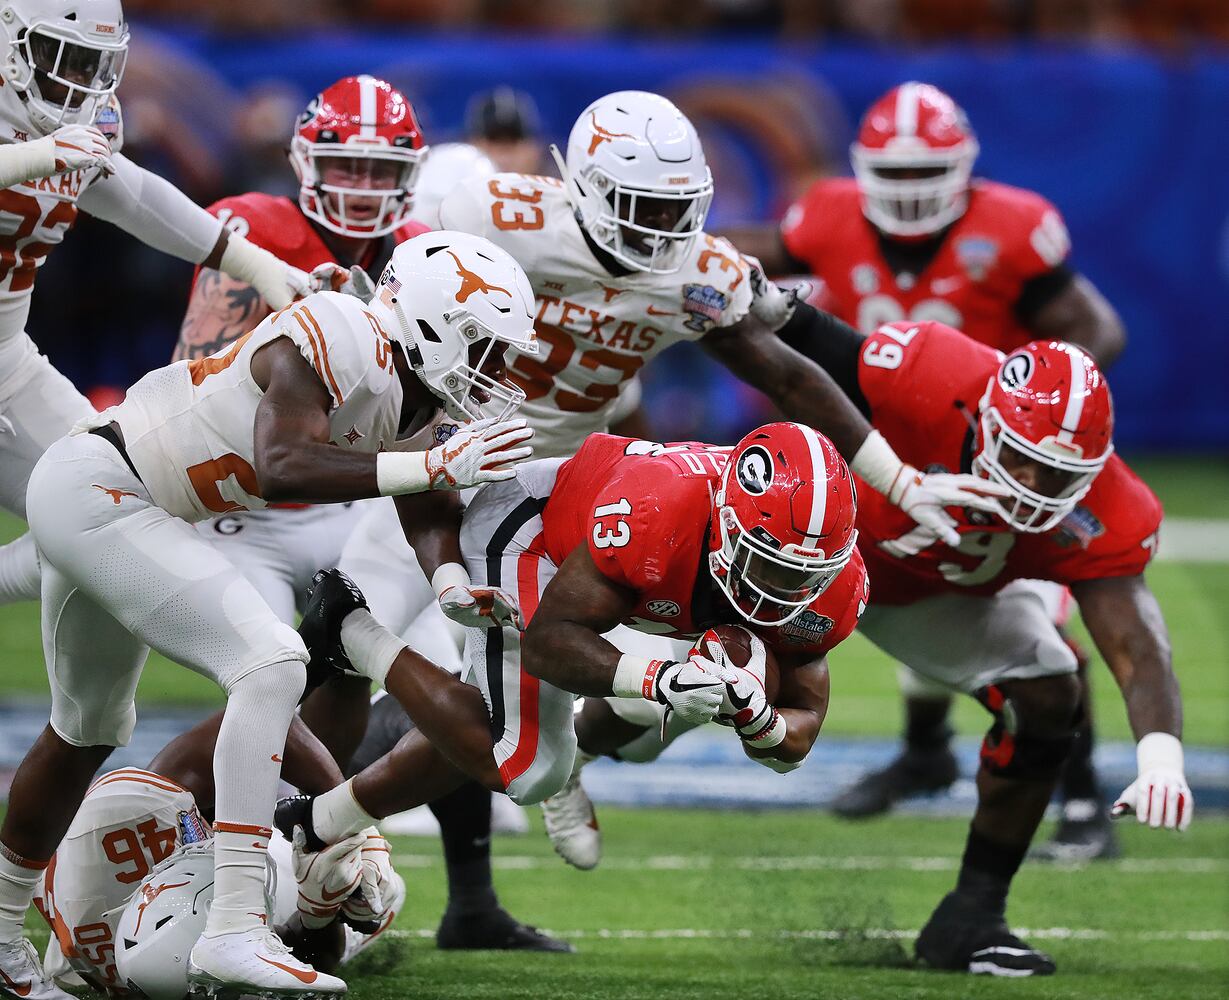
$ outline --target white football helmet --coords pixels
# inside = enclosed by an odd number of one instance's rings
[[[661,96],[641,91],[619,91],[595,101],[580,115],[569,136],[565,165],[555,147],[551,147],[579,222],[596,244],[625,266],[641,271],[668,274],[679,270],[695,238],[702,232],[713,195],[713,181],[695,128],[673,103]]]
[[[455,186],[468,179],[491,177],[497,172],[496,166],[483,152],[473,145],[458,142],[438,144],[432,147],[431,156],[424,161],[414,189],[414,199],[409,215],[411,219],[432,228],[440,226],[439,207]]]
[[[124,71],[129,40],[120,0],[0,0],[0,29],[6,44],[2,68],[4,87],[0,87],[4,115],[15,122],[25,121],[35,134],[48,134],[63,124],[92,123],[99,109],[116,89]]]
[[[122,980],[149,1000],[182,1000],[188,993],[188,960],[193,947],[203,931],[214,896],[214,840],[209,840],[183,846],[154,868],[129,899],[120,917],[116,932],[115,951],[116,969]],[[266,912],[271,922],[276,919],[277,865],[271,862],[267,866],[265,893]]]
[[[510,255],[484,238],[453,231],[437,231],[420,235],[398,245],[382,275],[370,307],[402,345],[417,376],[441,401],[452,419],[466,421],[489,417],[504,420],[524,401],[524,393],[510,382],[489,378],[481,369],[493,352],[509,345],[526,354],[538,353],[534,321],[534,293],[522,268]]]
[[[214,843],[210,840],[182,847],[157,867],[130,898],[119,920],[116,935],[116,968],[122,980],[152,1000],[182,1000],[188,992],[188,961],[192,948],[203,931],[214,892]]]

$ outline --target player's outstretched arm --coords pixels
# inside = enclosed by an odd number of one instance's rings
[[[1168,633],[1159,605],[1141,575],[1076,582],[1071,587],[1085,624],[1123,693],[1129,721],[1137,741],[1139,776],[1113,806],[1116,816],[1134,810],[1139,820],[1150,825],[1186,829],[1193,811],[1193,799],[1185,778],[1181,741],[1182,711],[1180,688],[1172,667]]]
[[[465,627],[523,627],[519,608],[514,596],[499,588],[476,585],[471,581],[462,556],[459,538],[463,508],[457,494],[436,491],[396,497],[396,506],[403,531],[436,595],[446,616]]]
[[[1076,344],[1086,349],[1104,370],[1116,360],[1125,348],[1127,339],[1124,325],[1116,311],[1090,280],[1079,274],[1073,276],[1065,288],[1028,317],[1026,324],[1036,339],[1056,339]]]
[[[253,286],[212,269],[202,269],[193,287],[172,360],[195,359],[212,355],[256,327],[269,314],[270,309]]]
[[[870,424],[831,373],[815,361],[789,346],[783,338],[790,332],[783,327],[780,336],[750,314],[732,325],[711,331],[700,341],[706,351],[738,377],[767,395],[787,417],[815,428],[829,437],[846,459],[852,460],[872,430]],[[800,305],[785,327],[825,321],[839,322],[805,305]],[[861,336],[851,331],[860,344]],[[856,373],[856,348],[853,369]]]
[[[255,287],[271,308],[282,308],[311,291],[309,276],[260,247],[228,231],[221,222],[164,179],[144,169],[117,152],[112,159],[112,175],[87,187],[79,199],[82,209],[121,228],[157,250],[211,269],[216,269]]]

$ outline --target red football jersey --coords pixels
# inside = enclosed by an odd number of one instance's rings
[[[1015,579],[1043,579],[1068,585],[1078,581],[1141,573],[1153,555],[1163,510],[1158,499],[1118,456],[1113,455],[1079,506],[1053,530],[1040,534],[1018,533],[993,516],[949,509],[957,518],[962,542],[957,550],[938,541],[916,556],[902,560],[888,555],[878,544],[918,530],[913,520],[864,483],[860,483],[858,516],[859,544],[874,583],[876,603],[904,604],[945,591],[990,595]],[[989,379],[1001,364],[998,353],[937,322],[917,324],[899,323],[884,327],[868,338],[859,355],[858,383],[870,406],[872,422],[904,461],[928,471],[968,471],[974,445],[972,423]]]
[[[328,262],[340,263],[321,237],[317,230],[292,199],[256,192],[220,199],[207,209],[236,234],[269,251],[287,263],[309,272],[319,265]],[[417,222],[409,221],[393,232],[392,237],[397,244],[431,229]]]
[[[1036,193],[984,180],[973,183],[966,212],[948,229],[937,252],[920,274],[895,274],[884,258],[877,231],[863,215],[856,181],[842,178],[820,180],[785,214],[780,232],[787,251],[825,283],[817,304],[867,334],[886,322],[935,320],[961,330],[975,340],[1007,352],[1035,338],[1014,313],[1025,283],[1063,264],[1069,253],[1069,240],[1063,220],[1055,207]]]
[[[730,449],[692,442],[665,445],[605,434],[593,434],[561,468],[543,515],[545,549],[557,566],[579,545],[587,545],[596,566],[607,578],[639,594],[637,606],[623,623],[642,632],[680,638],[695,637],[720,621],[748,626],[778,653],[820,656],[850,635],[867,603],[867,577],[857,550],[838,578],[805,610],[785,625],[770,627],[747,624],[712,587],[714,604],[704,609],[693,603],[700,582],[704,584],[701,595],[708,595],[708,533],[712,498]],[[717,620],[698,620],[713,613]]]

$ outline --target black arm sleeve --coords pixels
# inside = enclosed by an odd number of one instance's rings
[[[870,418],[870,406],[859,386],[858,377],[859,354],[866,338],[856,330],[830,313],[824,312],[804,303],[799,303],[792,317],[776,334],[789,347],[818,364],[837,384],[865,417]]]
[[[1061,264],[1053,269],[1031,278],[1024,283],[1017,299],[1013,306],[1014,313],[1018,320],[1026,326],[1031,327],[1033,318],[1047,305],[1068,288],[1076,275],[1067,265]]]

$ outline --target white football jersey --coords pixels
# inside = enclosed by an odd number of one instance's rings
[[[115,931],[126,901],[158,863],[184,844],[200,842],[213,836],[207,823],[202,819],[192,794],[173,781],[155,773],[135,768],[124,768],[103,774],[89,789],[71,825],[38,886],[35,904],[54,932],[47,972],[55,975],[67,966],[104,987],[122,987],[114,967]]]
[[[7,385],[20,379],[24,364],[37,353],[25,331],[36,273],[52,249],[61,242],[76,220],[78,198],[99,175],[98,169],[92,168],[26,182],[0,191],[0,400],[8,394]]]
[[[637,272],[611,276],[590,249],[560,181],[552,178],[503,173],[490,178],[469,179],[453,188],[440,206],[441,227],[482,235],[512,255],[526,271],[536,296],[539,351],[537,357],[508,352],[510,376],[527,394],[520,412],[535,429],[535,458],[571,456],[590,433],[606,430],[619,398],[644,363],[677,341],[699,339],[713,329],[733,325],[748,313],[752,298],[748,269],[730,243],[703,234],[695,241],[680,270],[671,274]]]
[[[377,319],[357,297],[322,291],[268,317],[257,328],[210,357],[175,363],[147,374],[130,389],[124,402],[78,425],[77,432],[118,420],[130,458],[155,503],[173,515],[194,522],[218,515],[264,509],[254,463],[254,422],[263,394],[249,370],[254,352],[281,336],[289,338],[313,367],[333,398],[329,418],[331,443],[346,449],[371,453],[395,448],[403,394],[393,361],[393,344]]]

